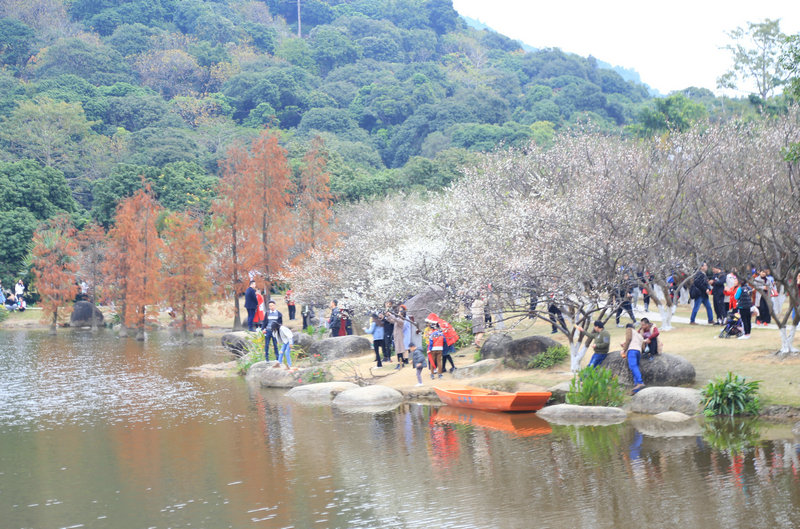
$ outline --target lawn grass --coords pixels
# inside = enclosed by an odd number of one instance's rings
[[[780,348],[780,338],[777,329],[754,327],[749,340],[726,339],[717,338],[721,327],[704,325],[691,326],[687,324],[673,323],[674,330],[661,333],[665,353],[683,357],[695,367],[696,373],[695,388],[702,388],[712,379],[726,374],[731,371],[748,379],[761,381],[760,395],[765,404],[780,404],[800,407],[800,354],[781,359],[773,353]],[[528,371],[518,380],[544,386],[548,386],[571,378],[569,359],[550,369]],[[568,344],[564,334],[550,334],[550,324],[540,319],[533,323],[525,319],[516,328],[513,334],[519,337],[537,334],[549,336],[561,343]],[[624,337],[625,328],[616,328],[613,318],[607,328],[611,335],[613,350],[619,350]],[[690,311],[686,308],[679,308],[675,315],[688,317]],[[587,365],[592,353],[588,352],[581,365]],[[631,320],[624,316],[620,321],[623,325]],[[800,336],[796,345],[800,346]]]

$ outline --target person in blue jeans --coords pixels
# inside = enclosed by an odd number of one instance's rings
[[[711,288],[707,275],[708,265],[704,262],[700,269],[695,275],[691,289],[691,293],[694,300],[694,304],[690,319],[690,325],[696,325],[695,319],[701,304],[706,308],[709,325],[714,323],[712,308],[709,299],[709,291]]]
[[[272,333],[273,337],[280,338],[281,343],[282,343],[280,351],[277,356],[278,363],[282,364],[285,357],[288,369],[292,367],[291,360],[291,348],[293,344],[293,332],[287,327],[274,322],[272,325]]]
[[[596,367],[602,364],[607,357],[610,347],[610,335],[608,331],[604,329],[604,323],[598,320],[593,323],[593,332],[587,332],[580,326],[575,327],[581,332],[585,332],[594,342],[593,346],[595,351],[589,362],[588,366]]]
[[[629,368],[633,377],[634,387],[632,388],[631,395],[635,394],[645,387],[639,365],[640,363],[643,341],[643,337],[635,328],[633,324],[626,324],[626,335],[625,342],[622,343],[622,356],[627,358]]]

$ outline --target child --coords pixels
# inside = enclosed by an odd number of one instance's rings
[[[272,327],[272,334],[276,339],[280,339],[282,345],[277,358],[278,363],[282,365],[284,357],[286,358],[287,368],[291,368],[291,347],[293,344],[293,332],[287,327],[282,325],[277,322],[273,322]]]
[[[423,386],[421,375],[422,371],[426,366],[426,357],[423,351],[422,351],[417,348],[415,343],[411,342],[408,348],[409,355],[412,361],[412,365],[416,368],[416,375],[418,382],[415,386]]]
[[[438,378],[443,378],[443,361],[444,335],[438,324],[434,323],[433,326],[434,331],[430,334],[429,339],[428,350],[432,359],[433,364],[431,378],[434,379],[434,375],[438,370]]]

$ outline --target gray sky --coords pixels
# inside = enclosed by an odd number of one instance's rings
[[[731,66],[730,53],[720,48],[730,42],[725,32],[747,23],[780,18],[782,32],[789,34],[800,33],[800,0],[721,1],[717,0],[675,0],[660,3],[637,0],[453,0],[454,7],[461,14],[477,19],[503,34],[538,48],[555,47],[584,56],[592,55],[600,60],[639,71],[642,81],[664,93],[692,86],[708,88],[718,94],[715,80]]]

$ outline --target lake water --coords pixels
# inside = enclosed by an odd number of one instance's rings
[[[706,425],[700,435],[668,438],[651,436],[628,424],[609,427],[552,427],[532,414],[498,415],[412,404],[381,414],[349,414],[332,408],[299,406],[282,397],[283,392],[253,388],[240,379],[203,379],[187,376],[187,367],[228,359],[216,336],[185,344],[164,334],[149,337],[146,343],[118,339],[109,333],[62,332],[55,338],[42,332],[0,331],[0,529],[101,528],[391,527],[410,528],[635,528],[644,527],[715,528],[800,528],[800,446],[789,436],[763,440],[764,433],[776,430],[755,422]]]

